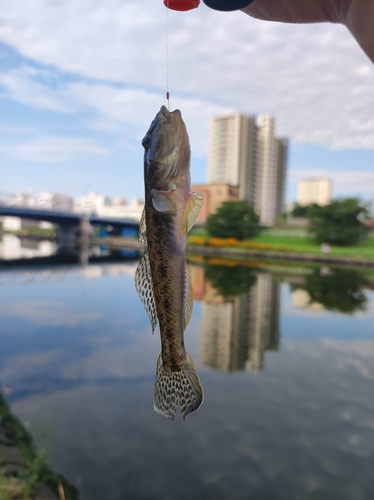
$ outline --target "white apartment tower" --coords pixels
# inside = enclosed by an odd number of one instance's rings
[[[331,179],[324,177],[318,177],[316,178],[301,180],[298,184],[297,201],[299,205],[305,206],[310,204],[315,203],[319,205],[328,205],[331,201]]]
[[[270,115],[259,116],[257,125],[254,117],[241,115],[237,113],[231,115],[214,117],[211,121],[210,134],[210,144],[208,162],[208,184],[215,184],[224,183],[239,187],[239,198],[253,204],[260,218],[260,223],[265,226],[273,226],[276,216],[283,211],[285,176],[288,140],[278,139],[274,136],[275,121]]]
[[[280,293],[279,285],[272,274],[262,273],[257,276],[257,282],[248,293],[227,299],[223,302],[219,300],[203,301],[201,309],[202,327],[201,364],[205,366],[226,371],[237,371],[250,368],[255,371],[263,370],[265,351],[270,350],[278,350],[279,344],[279,315]]]

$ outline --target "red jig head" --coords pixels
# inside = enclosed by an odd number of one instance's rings
[[[164,0],[164,4],[167,8],[178,11],[186,11],[191,10],[198,7],[200,3],[200,0]]]

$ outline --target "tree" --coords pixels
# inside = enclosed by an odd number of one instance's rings
[[[259,225],[258,227],[259,217],[255,212],[253,206],[244,201],[227,201],[221,205],[215,214],[208,216],[205,225],[206,229],[210,236],[225,238],[234,238],[241,240],[255,236],[259,231]]]
[[[305,278],[305,284],[301,286],[299,285],[293,286],[292,289],[304,289],[308,294],[310,299],[310,303],[317,303],[321,304],[328,310],[348,314],[352,314],[357,311],[364,311],[367,304],[367,298],[362,289],[367,282],[363,275],[357,271],[346,269],[333,269],[329,274],[325,275],[321,274],[319,269],[314,269],[312,273]]]
[[[300,205],[297,203],[295,203],[294,207],[291,213],[292,213],[293,217],[298,218],[306,218],[308,215],[309,209],[313,208],[315,206],[320,206],[314,203],[313,203],[309,205]]]
[[[207,261],[204,264],[204,271],[205,279],[209,280],[214,288],[218,291],[221,296],[226,297],[241,295],[249,292],[251,288],[256,282],[257,279],[252,268],[239,264],[234,266],[218,265],[212,264]]]
[[[355,198],[347,198],[334,201],[328,205],[322,206],[315,205],[310,207],[308,211],[309,227],[309,231],[318,243],[324,242],[336,245],[355,245],[367,236],[367,228],[362,222],[368,215],[368,210],[366,206],[361,203],[359,199]]]

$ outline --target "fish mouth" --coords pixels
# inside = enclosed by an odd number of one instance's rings
[[[170,121],[176,118],[181,118],[181,111],[178,109],[173,110],[175,111],[169,111],[166,107],[165,105],[162,105],[160,109],[160,110],[159,114],[163,117],[168,121]]]

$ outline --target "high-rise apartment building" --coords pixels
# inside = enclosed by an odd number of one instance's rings
[[[236,371],[250,368],[255,371],[263,370],[265,351],[270,350],[278,350],[279,342],[279,301],[280,289],[272,274],[260,273],[256,282],[248,293],[226,299],[207,289],[208,294],[200,298],[203,302],[201,307],[202,331],[201,361],[204,366],[227,371]]]
[[[322,206],[330,203],[331,199],[331,179],[324,177],[316,177],[318,178],[307,179],[303,180],[298,183],[297,202],[300,205],[305,206],[310,204],[315,203]]]
[[[276,216],[283,211],[285,178],[288,143],[286,139],[279,139],[274,136],[275,123],[274,118],[268,115],[259,116],[257,124],[254,117],[241,115],[236,113],[231,115],[214,117],[211,121],[210,134],[210,144],[208,162],[208,184],[227,184],[239,187],[239,198],[253,204],[260,218],[260,224],[267,226],[273,226]]]

